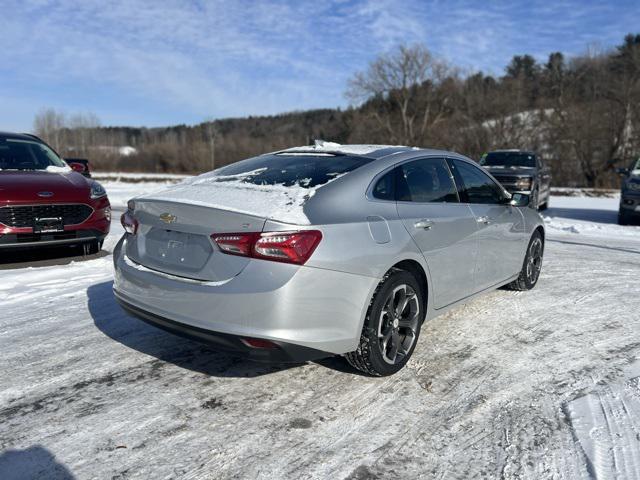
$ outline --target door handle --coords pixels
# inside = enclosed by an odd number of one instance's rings
[[[429,230],[433,227],[433,222],[430,220],[426,219],[422,219],[414,224],[415,229],[422,229]]]
[[[483,223],[487,225],[491,223],[491,222],[488,216],[479,216],[481,217],[477,217],[476,219],[478,223]]]

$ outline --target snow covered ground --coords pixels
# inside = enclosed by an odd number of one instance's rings
[[[223,355],[206,347],[157,330],[125,315],[113,299],[110,255],[53,267],[0,269],[0,479],[29,478],[351,478],[565,478],[640,478],[640,299],[637,286],[640,279],[640,227],[616,226],[617,199],[553,197],[546,216],[548,234],[543,272],[536,290],[522,293],[498,290],[425,324],[415,355],[403,372],[382,380],[357,374],[338,358],[295,366],[260,365]],[[104,182],[117,209],[133,194],[152,191],[163,184],[123,184]],[[122,231],[116,218],[105,248],[110,252]]]

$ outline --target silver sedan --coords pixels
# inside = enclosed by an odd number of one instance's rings
[[[541,270],[545,233],[540,214],[529,208],[527,195],[511,195],[476,163],[456,153],[415,148],[359,145],[320,144],[267,154],[235,163],[158,192],[131,200],[121,220],[126,232],[114,251],[114,296],[128,312],[161,328],[261,360],[296,362],[342,354],[353,367],[372,375],[391,375],[403,367],[415,349],[422,323],[482,293],[504,286],[521,291],[535,287]]]

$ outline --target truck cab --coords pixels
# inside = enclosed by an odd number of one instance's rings
[[[509,193],[521,193],[529,195],[531,200],[530,207],[539,210],[547,209],[549,203],[551,178],[550,169],[538,155],[531,151],[515,150],[497,150],[484,154],[479,161],[480,165],[499,181]]]

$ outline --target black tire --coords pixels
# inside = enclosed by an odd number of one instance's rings
[[[544,203],[540,205],[539,209],[540,211],[544,211],[548,209],[549,200],[547,197],[547,199]]]
[[[84,256],[97,254],[101,251],[103,242],[95,241],[91,242],[85,243],[80,246],[81,251]]]
[[[373,376],[386,376],[391,375],[402,369],[412,355],[418,340],[421,326],[426,312],[422,284],[410,273],[403,270],[392,270],[383,279],[377,287],[367,313],[357,350],[344,355],[346,359],[354,368]],[[397,313],[403,302],[403,298],[409,298],[399,315]]]
[[[618,224],[624,226],[628,225],[629,223],[629,221],[627,217],[624,213],[620,212],[619,211],[618,218]]]
[[[525,291],[533,289],[537,283],[541,271],[544,249],[544,241],[540,232],[536,230],[529,241],[522,269],[517,279],[506,286],[507,289],[518,291]]]

